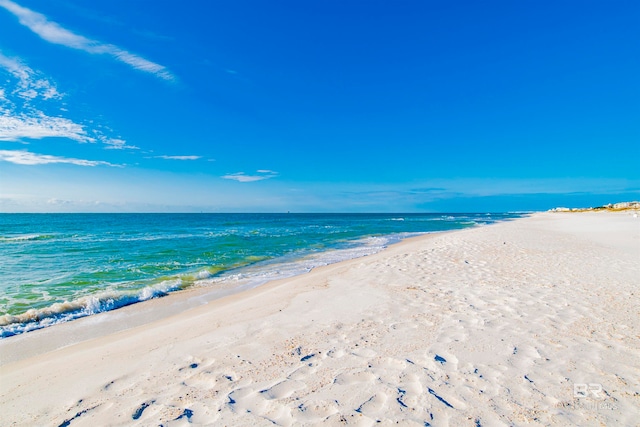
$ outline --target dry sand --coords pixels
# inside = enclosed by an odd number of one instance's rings
[[[317,269],[310,273],[213,301],[164,318],[148,317],[125,330],[109,333],[115,321],[122,326],[127,312],[120,310],[0,341],[0,424],[5,426],[202,425],[377,425],[490,426],[529,425],[632,426],[640,423],[640,220],[632,212],[542,213],[510,222],[407,240],[375,255]],[[187,293],[157,300],[156,312],[171,313],[170,306],[199,295]],[[139,304],[124,310],[143,312],[153,305]]]

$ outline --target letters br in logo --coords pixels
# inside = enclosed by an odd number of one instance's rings
[[[584,398],[592,396],[597,399],[601,399],[600,393],[602,392],[602,388],[601,384],[593,383],[586,384],[584,383],[575,383],[574,386],[574,398]]]

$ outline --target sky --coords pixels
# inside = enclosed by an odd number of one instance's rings
[[[640,199],[640,3],[636,1],[553,1],[335,0],[309,1],[189,0],[0,0],[0,212],[463,212],[543,210],[558,206],[580,207]]]

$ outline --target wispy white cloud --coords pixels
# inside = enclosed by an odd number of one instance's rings
[[[124,149],[132,149],[136,150],[140,148],[139,147],[132,145],[127,144],[125,140],[118,138],[109,138],[103,135],[101,135],[97,138],[106,145],[105,149],[121,150]]]
[[[154,158],[159,158],[169,160],[197,160],[202,158],[202,156],[192,155],[157,155],[159,156],[154,156]]]
[[[278,175],[278,173],[274,171],[268,170],[262,169],[264,170],[256,170],[257,175],[248,175],[243,172],[228,174],[221,177],[224,179],[234,180],[240,182],[252,182],[269,179],[274,177]]]
[[[166,67],[129,52],[114,45],[100,42],[75,33],[62,27],[58,23],[51,21],[44,15],[19,5],[9,0],[0,0],[0,7],[4,8],[16,16],[21,24],[25,26],[46,41],[93,54],[105,54],[138,70],[150,73],[165,80],[174,81],[175,77]]]
[[[55,198],[51,198],[46,201],[46,203],[50,205],[72,205],[73,203],[72,201],[68,200],[61,199]]]
[[[18,141],[23,138],[38,139],[49,137],[54,137],[67,138],[81,143],[92,142],[96,140],[88,136],[86,131],[83,126],[65,118],[48,116],[41,112],[37,112],[32,117],[24,114],[16,115],[12,115],[6,111],[0,111],[0,141]]]
[[[39,72],[34,70],[25,64],[23,60],[6,56],[0,52],[0,70],[8,72],[5,87],[0,88],[0,141],[20,141],[25,138],[32,139],[41,139],[51,137],[67,138],[81,143],[102,141],[106,149],[138,149],[138,147],[128,144],[124,139],[111,137],[104,133],[101,129],[113,130],[100,126],[92,129],[64,117],[52,117],[42,112],[39,107],[46,105],[39,101],[48,101],[49,105],[56,107],[59,113],[69,111],[56,101],[61,99],[64,95],[59,92],[54,84]]]
[[[5,70],[9,77],[6,81],[0,97],[0,141],[19,141],[24,138],[39,139],[50,137],[57,137],[66,138],[80,142],[93,142],[96,140],[89,136],[84,126],[78,124],[67,118],[49,116],[32,105],[36,99],[47,101],[62,99],[62,95],[51,81],[24,63],[21,59],[9,57],[0,52],[0,71]]]
[[[51,99],[57,99],[62,98],[63,94],[59,93],[54,84],[42,77],[36,72],[18,59],[5,56],[0,51],[0,66],[10,73],[14,78],[18,80],[16,87],[13,93],[23,99],[29,100],[40,97],[46,100]],[[0,98],[4,98],[4,95]]]
[[[92,167],[101,165],[110,166],[121,166],[102,161],[96,161],[48,155],[34,153],[24,150],[0,150],[0,161],[2,161],[22,165],[28,165],[61,164],[71,164],[81,166],[88,166]]]

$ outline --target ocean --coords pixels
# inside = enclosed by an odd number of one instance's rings
[[[250,288],[269,281],[305,273],[316,267],[376,253],[395,242],[415,235],[477,226],[518,217],[518,214],[202,214],[0,214],[0,339],[159,297],[192,287],[208,287],[214,289],[224,287]]]

